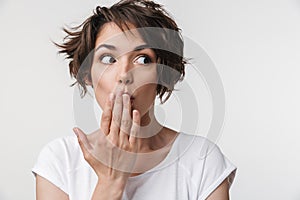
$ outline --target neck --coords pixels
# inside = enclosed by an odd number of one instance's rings
[[[154,114],[154,106],[152,105],[148,112],[144,114],[141,118],[141,124],[139,137],[138,142],[138,149],[141,150],[153,150],[162,145],[159,143],[163,143],[164,138],[162,133],[166,131],[166,128],[161,125],[157,120]]]
[[[154,106],[152,105],[148,112],[144,114],[141,118],[140,136],[138,137],[143,138],[150,138],[154,136],[159,134],[163,129],[164,128],[157,120],[154,114]]]

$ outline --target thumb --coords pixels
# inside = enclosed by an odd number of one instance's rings
[[[88,151],[92,150],[92,148],[88,140],[86,135],[80,128],[76,127],[74,128],[73,129],[73,130],[78,139],[79,143],[80,146],[84,154],[87,150]]]

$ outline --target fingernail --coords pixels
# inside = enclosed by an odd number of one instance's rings
[[[125,103],[129,100],[129,95],[127,94],[123,94],[122,96]]]
[[[134,109],[133,111],[133,115],[137,117],[138,115],[138,111]]]

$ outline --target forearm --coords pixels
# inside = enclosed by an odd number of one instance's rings
[[[113,182],[104,182],[98,181],[93,194],[92,199],[93,200],[108,200],[106,199],[113,200],[121,200],[122,198],[123,192],[125,188],[126,184],[127,183],[123,181]]]

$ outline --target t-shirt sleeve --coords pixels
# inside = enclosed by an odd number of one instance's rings
[[[34,176],[38,175],[46,179],[59,188],[67,194],[68,194],[67,179],[67,168],[66,163],[67,161],[65,157],[65,152],[63,147],[63,143],[62,139],[57,139],[47,144],[41,151],[35,164],[32,169]]]
[[[204,170],[202,176],[200,187],[201,187],[198,194],[198,200],[204,200],[225,180],[229,181],[228,182],[230,187],[234,179],[236,171],[236,166],[233,165],[223,154],[218,146],[214,144],[215,145],[212,145],[203,152],[200,154],[202,155],[200,159],[204,159]]]

